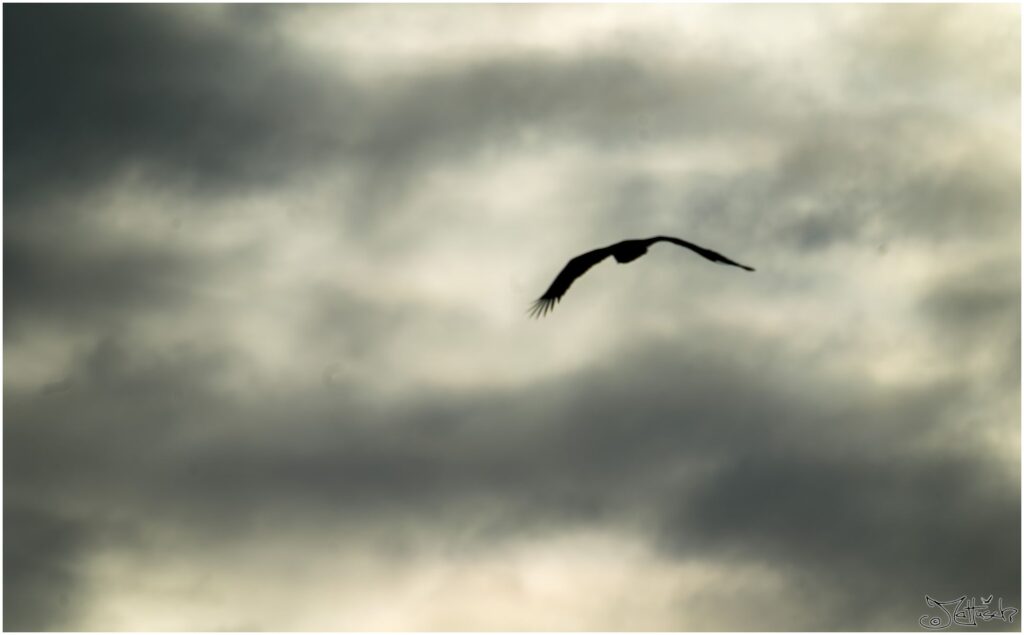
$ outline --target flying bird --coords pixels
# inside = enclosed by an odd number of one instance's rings
[[[632,262],[645,254],[650,246],[661,241],[669,242],[691,250],[711,261],[738,267],[753,272],[754,268],[738,263],[717,252],[677,238],[665,236],[657,236],[653,238],[626,240],[584,253],[571,259],[557,276],[545,293],[533,304],[528,313],[533,317],[540,317],[552,310],[555,304],[559,302],[575,280],[581,276],[592,267],[609,256],[613,256],[618,263],[622,264]]]

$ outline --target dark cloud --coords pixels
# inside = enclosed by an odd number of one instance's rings
[[[264,186],[325,169],[358,169],[364,201],[352,211],[379,212],[422,168],[528,143],[526,133],[540,130],[547,145],[564,136],[598,146],[643,144],[680,136],[697,137],[783,125],[780,112],[748,108],[767,87],[751,71],[727,63],[656,66],[619,51],[582,59],[534,55],[479,60],[473,64],[388,79],[368,87],[345,80],[335,71],[328,80],[319,62],[286,50],[265,11],[250,14],[211,7],[186,8],[82,6],[64,9],[26,6],[10,8],[5,48],[8,57],[26,60],[4,76],[11,100],[5,111],[6,153],[19,159],[8,165],[7,207],[16,213],[40,191],[78,193],[129,168],[143,169],[153,180],[215,189]]]
[[[935,335],[936,342],[953,356],[964,361],[987,355],[996,360],[995,371],[985,384],[989,387],[1004,386],[1012,390],[1019,387],[1021,374],[1020,320],[1020,276],[1019,267],[1010,268],[1002,259],[990,258],[980,264],[969,266],[960,265],[938,280],[919,300],[918,308],[924,319],[924,326]]]
[[[910,623],[920,614],[923,595],[947,599],[958,597],[967,589],[986,588],[1014,606],[1019,596],[1019,532],[1020,504],[1016,489],[980,468],[974,458],[916,456],[879,460],[863,455],[824,459],[767,453],[740,458],[724,468],[702,488],[693,504],[682,506],[670,526],[675,545],[692,553],[718,552],[727,557],[764,560],[786,568],[800,562],[802,577],[815,580],[818,592],[831,598],[834,613],[820,616],[814,628],[830,628],[840,622],[852,628],[885,628],[886,624]],[[883,578],[884,588],[873,582]]]
[[[849,243],[873,246],[881,241],[940,241],[966,234],[984,234],[1013,224],[1019,206],[1019,176],[1007,165],[986,165],[980,157],[966,156],[950,159],[922,151],[947,134],[951,119],[939,111],[920,110],[907,117],[887,111],[885,116],[854,116],[832,113],[806,126],[785,146],[779,160],[762,169],[715,179],[696,190],[699,198],[688,205],[700,209],[722,209],[733,218],[745,218],[755,214],[766,219],[753,228],[763,237],[811,251]]]
[[[579,528],[615,531],[647,546],[666,567],[755,565],[777,574],[797,607],[777,605],[776,590],[757,587],[749,603],[706,622],[716,628],[913,629],[931,596],[992,593],[1020,606],[1020,500],[1016,425],[1006,413],[1019,410],[1019,163],[993,138],[1015,120],[1020,101],[966,66],[977,50],[942,52],[955,23],[941,10],[857,13],[864,21],[820,22],[843,35],[819,52],[835,85],[789,80],[789,69],[722,42],[663,59],[650,46],[619,38],[573,51],[493,47],[361,76],[337,59],[298,44],[290,19],[308,7],[5,6],[5,525],[5,626],[29,630],[107,626],[93,606],[116,596],[118,586],[97,577],[95,555],[120,552],[129,569],[174,560],[200,581],[167,604],[202,597],[214,557],[231,547],[272,569],[279,588],[299,583],[262,548],[267,537],[285,541],[306,566],[340,543],[353,550],[383,542],[389,558],[376,564],[408,573],[422,552],[482,559],[515,542],[537,544]],[[539,253],[560,265],[559,247],[657,233],[693,236],[760,269],[749,277],[722,275],[721,268],[667,270],[655,254],[629,269],[594,269],[617,294],[613,304],[589,277],[546,322],[507,321],[505,276],[534,276],[525,261]],[[548,188],[542,213],[507,219],[503,202]],[[359,9],[317,15],[340,19],[336,38],[359,42]],[[291,628],[240,612],[198,625]],[[994,101],[984,117],[960,106],[966,85]],[[881,34],[850,38],[850,25],[892,19]],[[843,267],[827,261],[838,250],[871,256]],[[669,625],[704,624],[673,607]],[[680,608],[704,597],[719,587],[678,598]],[[892,70],[877,63],[899,53],[909,56]]]
[[[921,303],[921,311],[946,328],[966,334],[983,334],[995,327],[1010,332],[1020,317],[1019,289],[1020,285],[1020,270],[1008,269],[1000,261],[962,269],[945,278],[924,296]]]
[[[149,179],[223,191],[306,179],[325,170],[356,171],[358,194],[343,218],[357,232],[396,214],[399,199],[412,195],[422,171],[450,162],[480,160],[490,153],[538,148],[537,131],[543,146],[569,141],[586,143],[597,152],[639,152],[662,144],[733,138],[740,145],[768,138],[780,143],[780,159],[762,168],[726,175],[697,171],[677,181],[657,180],[656,187],[667,191],[658,210],[623,193],[608,213],[626,218],[648,213],[652,224],[700,227],[709,222],[814,251],[838,242],[911,239],[998,227],[1012,221],[1019,206],[1019,177],[978,154],[951,160],[927,152],[957,121],[941,103],[873,111],[837,111],[810,93],[799,106],[772,97],[773,86],[737,59],[654,65],[624,49],[581,59],[533,54],[482,59],[473,63],[359,84],[334,72],[327,81],[320,62],[287,49],[274,25],[275,12],[147,7],[76,7],[63,11],[27,6],[12,8],[5,45],[10,57],[32,61],[14,66],[4,80],[12,99],[6,111],[8,161],[7,208],[15,214],[42,193],[81,192],[130,168],[144,169]],[[625,176],[623,187],[632,188],[642,174]]]
[[[12,6],[5,40],[8,57],[24,60],[4,76],[10,100],[6,112],[8,163],[8,210],[18,213],[28,193],[59,192],[76,183],[79,191],[132,165],[148,170],[152,178],[215,187],[262,186],[325,169],[358,169],[363,201],[350,209],[351,220],[386,209],[420,169],[455,159],[468,160],[530,144],[528,131],[540,131],[547,145],[565,137],[592,145],[597,152],[733,136],[740,143],[768,135],[783,141],[781,160],[762,170],[725,177],[698,173],[691,177],[697,193],[677,205],[712,217],[767,209],[781,221],[765,227],[811,249],[862,234],[879,217],[904,234],[968,231],[992,216],[1011,220],[1019,206],[1019,177],[979,155],[949,162],[922,151],[948,135],[955,120],[942,103],[876,112],[836,112],[811,94],[798,106],[772,96],[774,86],[736,59],[655,65],[625,50],[579,59],[536,54],[478,60],[472,64],[387,79],[371,86],[344,80],[335,71],[327,80],[319,61],[288,51],[274,27],[274,11],[188,8],[80,6],[63,9]],[[809,209],[800,202],[811,198],[824,203]]]
[[[880,114],[836,111],[824,105],[791,127],[782,116],[775,120],[780,136],[773,140],[775,151],[771,158],[744,164],[737,150],[734,167],[696,166],[677,178],[656,177],[643,167],[626,168],[598,185],[604,195],[593,213],[603,221],[593,226],[594,240],[604,240],[609,233],[642,234],[667,230],[704,236],[709,240],[728,241],[739,235],[751,241],[755,261],[775,258],[780,251],[796,250],[813,256],[840,246],[875,252],[881,244],[883,252],[921,243],[936,244],[967,237],[984,239],[996,232],[1019,232],[1020,187],[1019,166],[1014,163],[996,162],[979,150],[950,155],[931,151],[939,140],[967,133],[949,130],[956,120],[940,109],[918,108],[911,112],[896,108]]]
[[[1019,601],[1019,502],[1015,486],[979,463],[981,448],[968,441],[942,455],[933,455],[923,441],[948,422],[947,407],[963,398],[958,386],[936,385],[917,391],[881,391],[853,377],[814,377],[805,372],[772,373],[780,361],[772,346],[726,333],[704,333],[699,346],[654,341],[622,355],[616,364],[522,389],[442,398],[426,395],[386,409],[312,385],[300,394],[262,390],[265,398],[237,402],[210,392],[211,377],[223,364],[187,356],[147,358],[108,341],[83,360],[73,389],[8,407],[6,443],[25,452],[7,459],[7,480],[46,498],[73,499],[132,518],[141,528],[155,522],[217,529],[215,541],[247,534],[249,523],[308,517],[359,527],[412,527],[465,550],[489,550],[503,540],[592,523],[638,531],[663,545],[665,558],[719,557],[767,563],[815,580],[822,604],[841,613],[815,614],[810,627],[886,627],[916,619],[925,593],[936,596],[974,589]],[[859,607],[885,599],[900,610],[881,618]],[[713,353],[723,341],[742,342],[745,355],[723,358]],[[36,466],[58,464],[77,475],[73,485]],[[761,624],[783,629],[787,623],[765,615]]]
[[[26,323],[38,326],[39,320],[54,320],[69,326],[84,326],[107,321],[128,309],[160,311],[188,300],[188,282],[211,274],[196,257],[190,258],[176,250],[159,250],[152,247],[129,249],[122,251],[106,249],[96,250],[68,245],[57,251],[46,245],[13,239],[6,241],[4,252],[5,285],[4,293],[7,310],[5,330],[13,336]]]
[[[321,160],[320,130],[308,126],[310,120],[325,124],[325,115],[311,112],[322,105],[324,85],[311,81],[319,76],[285,54],[260,20],[246,20],[247,11],[232,10],[223,15],[217,6],[191,8],[90,6],[51,7],[26,5],[5,9],[5,56],[18,60],[5,75],[5,91],[11,96],[5,109],[5,191],[8,213],[18,213],[39,191],[79,193],[131,166],[151,170],[155,179],[201,186],[282,179],[295,167],[290,160],[300,153],[310,162]]]
[[[4,525],[4,606],[4,629],[11,631],[63,630],[71,627],[75,598],[75,582],[74,569],[80,548],[86,543],[87,526],[38,509],[11,501],[11,496],[5,490]]]

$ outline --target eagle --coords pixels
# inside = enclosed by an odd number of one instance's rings
[[[541,317],[553,309],[554,305],[558,303],[576,279],[580,277],[592,267],[609,256],[613,256],[618,263],[622,264],[631,262],[646,254],[649,247],[658,242],[669,242],[688,249],[711,261],[733,266],[752,272],[754,268],[738,263],[719,253],[678,238],[666,236],[657,236],[652,238],[626,240],[584,253],[571,259],[560,272],[545,293],[537,299],[528,312],[533,317]]]

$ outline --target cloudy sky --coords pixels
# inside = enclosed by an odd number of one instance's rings
[[[918,629],[927,594],[941,600],[992,594],[1020,608],[1020,18],[1017,6],[4,6],[4,626],[9,629],[193,630],[498,629]],[[600,264],[542,321],[524,314],[569,257],[619,239],[679,235],[758,268],[752,275],[662,244],[631,265]]]

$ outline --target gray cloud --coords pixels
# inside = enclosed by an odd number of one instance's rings
[[[903,394],[881,394],[851,378],[771,377],[773,352],[762,344],[744,342],[745,358],[720,359],[711,352],[736,334],[707,333],[704,346],[664,352],[669,342],[647,343],[614,365],[519,390],[441,399],[426,394],[386,411],[315,386],[302,395],[269,392],[264,399],[236,404],[205,389],[220,364],[187,357],[144,363],[112,341],[104,344],[82,361],[81,383],[59,395],[40,395],[8,411],[8,442],[27,451],[7,459],[9,480],[43,496],[76,501],[98,517],[128,514],[140,527],[169,522],[215,528],[214,541],[246,535],[256,518],[319,516],[326,523],[414,526],[463,550],[488,550],[501,540],[593,523],[627,528],[653,537],[669,559],[709,555],[765,562],[815,579],[820,601],[850,627],[873,627],[876,615],[859,613],[863,602],[899,597],[893,619],[916,619],[921,594],[950,594],[965,586],[982,586],[1009,599],[1019,597],[1018,559],[1019,503],[1013,484],[979,463],[981,449],[969,442],[940,456],[929,452],[924,440],[949,422],[948,405],[963,399],[960,387],[939,385]],[[61,465],[78,476],[57,491],[40,465]],[[827,628],[837,616],[829,611],[807,617],[810,628]],[[786,623],[763,615],[761,625],[783,629]],[[983,553],[958,555],[966,544],[984,546]],[[871,580],[887,579],[887,591],[879,596]]]
[[[316,131],[304,127],[312,109],[323,101],[309,72],[275,48],[274,38],[252,20],[240,20],[248,11],[232,10],[224,17],[219,7],[194,7],[183,12],[151,7],[54,7],[26,6],[9,9],[12,26],[5,31],[5,52],[21,61],[5,77],[5,86],[12,96],[7,111],[6,153],[19,159],[8,167],[8,209],[16,214],[38,190],[80,192],[92,184],[116,175],[117,171],[137,164],[155,172],[155,178],[180,180],[197,185],[278,180],[295,166],[284,161],[300,152],[316,161]]]
[[[74,559],[85,540],[85,528],[80,524],[55,517],[44,511],[7,502],[4,512],[6,528],[5,536],[4,587],[4,603],[10,608],[5,614],[4,627],[13,631],[38,630],[58,630],[71,624],[74,583],[73,571]]]
[[[925,610],[924,596],[996,595],[1019,607],[1019,150],[999,135],[1018,130],[1019,94],[992,80],[1019,69],[1019,32],[1006,33],[996,9],[795,11],[788,41],[769,40],[774,13],[747,10],[760,27],[739,28],[726,7],[703,15],[679,8],[613,15],[558,8],[480,8],[472,20],[485,34],[457,27],[471,14],[406,8],[38,7],[5,7],[5,193],[5,625],[25,629],[507,628],[538,607],[522,628],[911,629]],[[578,283],[550,319],[533,323],[520,316],[533,292],[580,246],[653,233],[679,233],[759,267],[745,277],[664,249],[625,269],[603,264]],[[395,622],[355,610],[385,591]],[[594,574],[601,550],[579,535],[610,540],[615,558]],[[540,26],[511,28],[525,18],[550,21],[561,35],[553,45]],[[712,599],[734,608],[711,617],[698,610]],[[999,53],[990,66],[975,66],[981,51]]]
[[[214,6],[173,12],[150,8],[76,7],[59,13],[42,7],[23,7],[11,10],[21,28],[10,31],[6,46],[12,56],[33,61],[15,68],[6,81],[12,95],[10,152],[21,159],[11,166],[9,204],[16,213],[22,206],[22,190],[81,188],[116,175],[117,170],[139,165],[161,181],[174,180],[201,187],[261,185],[334,166],[359,169],[367,205],[378,211],[418,170],[456,158],[472,160],[499,144],[505,148],[524,143],[524,134],[540,129],[548,142],[566,136],[599,146],[633,146],[676,136],[705,136],[786,125],[782,113],[749,108],[768,87],[751,72],[726,61],[662,67],[619,50],[591,58],[567,59],[542,54],[490,59],[364,87],[336,73],[326,76],[321,62],[285,50],[271,19],[242,20],[267,13],[259,9],[222,11]]]
[[[188,301],[180,282],[205,274],[201,263],[190,259],[176,251],[161,253],[150,248],[125,251],[121,253],[106,250],[91,253],[86,249],[74,250],[74,245],[60,251],[52,251],[42,246],[12,239],[5,244],[4,265],[9,280],[5,288],[5,299],[10,305],[7,315],[8,330],[14,330],[40,319],[55,319],[65,323],[76,324],[107,320],[129,306],[139,310],[159,310]]]

